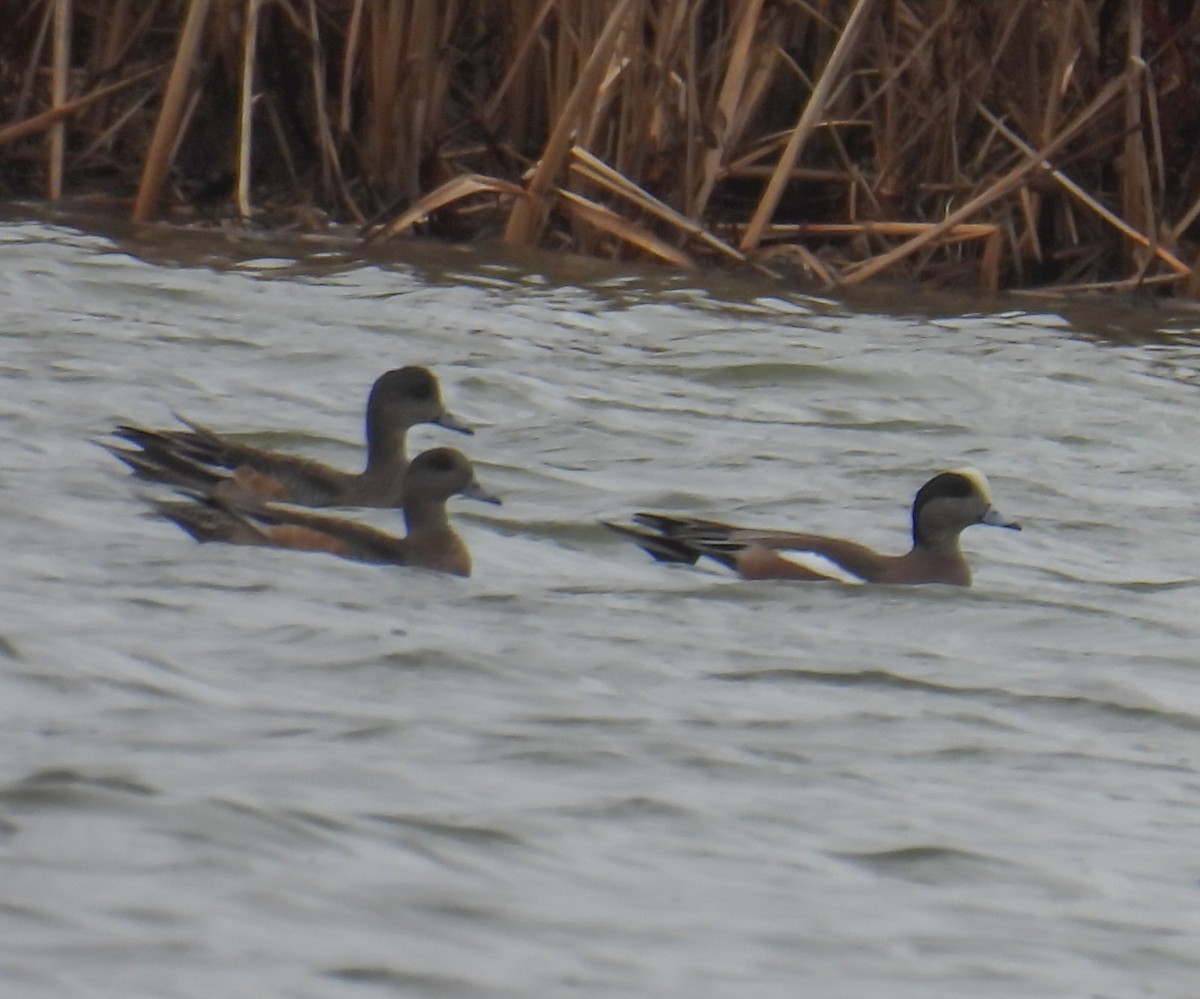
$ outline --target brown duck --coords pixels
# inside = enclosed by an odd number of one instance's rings
[[[176,523],[198,541],[327,552],[358,561],[411,566],[463,576],[471,575],[471,553],[450,524],[445,503],[455,494],[499,505],[500,500],[484,490],[477,480],[470,461],[458,450],[443,447],[421,453],[409,465],[403,509],[407,532],[402,538],[353,521],[253,499],[203,494],[184,501],[151,501],[158,513]]]
[[[901,555],[885,555],[850,540],[815,534],[740,528],[719,522],[648,513],[636,513],[633,525],[604,522],[608,527],[628,537],[659,561],[693,564],[702,556],[711,557],[737,572],[744,579],[830,580],[834,578],[779,555],[784,550],[809,552],[824,557],[858,580],[874,583],[903,584],[939,583],[969,586],[972,574],[960,547],[959,535],[967,526],[983,524],[1021,530],[1020,525],[995,509],[984,473],[966,468],[938,473],[918,490],[912,506],[912,549]]]
[[[210,476],[212,483],[221,478],[223,493],[316,507],[335,506],[391,507],[403,505],[405,475],[408,465],[405,443],[407,431],[416,424],[432,423],[467,434],[474,432],[445,409],[437,379],[426,367],[409,366],[385,372],[373,385],[366,405],[366,468],[360,473],[346,472],[300,456],[260,448],[231,439],[194,422],[183,420],[189,430],[158,430],[129,425],[118,426],[113,433],[138,449],[104,445],[143,478],[207,489],[205,482],[179,482],[183,467],[194,475],[198,466],[229,470],[233,475]]]

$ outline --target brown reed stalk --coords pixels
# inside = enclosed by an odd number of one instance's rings
[[[713,117],[709,124],[713,140],[702,156],[699,166],[700,176],[699,184],[688,205],[691,216],[696,219],[704,212],[716,182],[718,172],[728,155],[729,142],[751,64],[753,42],[759,29],[762,0],[750,0],[739,7],[737,29],[730,51]]]
[[[237,155],[236,159],[235,200],[240,215],[247,219],[251,213],[249,195],[251,182],[253,102],[254,96],[256,57],[258,45],[258,26],[261,0],[246,0],[245,21],[243,28],[243,48],[239,102]]]
[[[72,14],[71,0],[55,0],[54,6],[53,69],[51,80],[51,106],[58,109],[66,102],[69,85]],[[49,200],[58,200],[62,195],[66,138],[65,121],[60,116],[49,128],[48,196]]]
[[[1059,170],[1044,161],[1043,167],[1069,194],[1122,234],[1126,239],[1138,246],[1149,250],[1178,274],[1185,275],[1190,273],[1191,268],[1176,257],[1165,248],[1105,207]],[[980,113],[994,125],[1010,142],[1027,156],[1036,156],[1036,151],[991,114],[986,108],[979,107]]]
[[[146,159],[132,215],[134,222],[147,220],[156,207],[175,151],[180,132],[189,78],[194,69],[198,57],[203,27],[209,11],[210,0],[189,0],[186,17],[177,48],[176,55]]]
[[[562,169],[579,116],[586,104],[593,100],[609,67],[612,53],[621,32],[626,29],[626,16],[632,5],[632,0],[617,0],[585,63],[542,152],[540,160],[526,187],[527,197],[515,201],[504,235],[505,242],[530,243],[538,239],[548,211],[547,198],[555,178]]]
[[[349,22],[345,35],[339,102],[338,132],[341,136],[351,132],[353,127],[353,91],[356,75],[355,71],[364,27],[364,10],[368,0],[354,0]]]
[[[446,25],[453,24],[460,14],[460,4],[452,0],[380,0],[365,7],[369,15],[363,22],[365,37],[367,114],[363,163],[372,186],[416,199],[422,192],[422,165],[438,141],[451,77],[443,63],[446,56],[445,37]],[[343,107],[350,105],[349,97],[343,99]]]
[[[1144,65],[1141,54],[1143,46],[1143,0],[1127,0],[1125,7],[1128,67],[1125,76],[1124,123],[1126,130],[1120,175],[1122,218],[1128,220],[1130,228],[1142,232],[1155,225],[1152,203],[1153,194],[1143,136],[1142,99],[1145,78]],[[1124,243],[1127,263],[1134,263],[1138,256],[1138,241]]]
[[[661,239],[644,226],[624,218],[610,209],[569,190],[559,189],[557,193],[564,207],[573,217],[644,251],[664,262],[686,269],[695,269],[697,265],[687,254]]]
[[[347,189],[327,105],[326,86],[325,46],[323,46],[316,0],[307,0],[306,19],[302,26],[310,46],[309,74],[312,87],[313,127],[319,152],[319,162],[322,173],[322,190],[345,206],[357,221],[363,221],[364,216]]]
[[[100,88],[73,100],[67,101],[46,111],[10,125],[0,128],[0,146],[17,141],[29,135],[46,131],[55,123],[70,116],[83,109],[104,101],[115,94],[158,73],[158,67],[151,67],[110,85]]]
[[[1200,197],[1197,197],[1169,231],[1169,240],[1172,245],[1177,244],[1182,235],[1200,216]]]
[[[43,11],[43,16],[38,20],[36,32],[30,42],[24,63],[24,68],[15,87],[17,94],[12,117],[19,119],[26,117],[30,105],[36,98],[38,77],[42,70],[41,62],[47,39],[52,27],[53,17],[53,8],[48,3]]]
[[[572,150],[572,169],[599,186],[619,195],[649,214],[658,218],[685,234],[703,242],[720,253],[739,263],[745,262],[745,255],[701,226],[633,183],[628,178],[609,167],[586,150],[577,147]]]
[[[103,22],[103,32],[100,43],[95,50],[94,71],[103,72],[120,64],[122,53],[133,35],[133,27],[130,22],[131,0],[115,0]]]
[[[932,242],[953,226],[966,220],[979,211],[1018,187],[1095,118],[1097,114],[1123,90],[1127,83],[1123,76],[1109,82],[1093,100],[1049,143],[990,184],[988,188],[928,230],[914,237],[895,249],[866,261],[852,269],[842,280],[843,287],[860,284]]]
[[[519,40],[507,61],[505,72],[498,85],[482,106],[481,119],[490,130],[495,131],[499,126],[501,108],[507,105],[511,108],[524,109],[530,96],[526,79],[530,72],[534,52],[541,41],[542,27],[551,13],[559,4],[559,0],[540,0],[530,17],[528,4],[517,2],[511,3],[510,22],[513,37]],[[523,138],[527,129],[518,126],[518,135]]]
[[[282,192],[348,220],[401,204],[394,223],[373,228],[371,239],[397,233],[425,218],[430,229],[477,231],[501,212],[509,240],[679,261],[791,260],[818,279],[854,284],[895,267],[938,280],[972,279],[986,287],[1024,281],[1200,290],[1200,158],[1185,140],[1200,119],[1200,62],[1185,44],[1200,17],[1167,0],[1019,0],[1004,4],[930,0],[504,0],[26,0],[27,10],[0,34],[0,167],[7,187],[22,193],[137,187],[136,218],[154,213],[169,169],[177,170],[183,193],[203,187],[215,167],[234,166],[229,210],[266,219]],[[1090,104],[1119,78],[1119,97]]]
[[[409,0],[409,16],[404,32],[404,47],[400,55],[405,78],[400,85],[409,103],[393,117],[393,127],[397,129],[402,141],[398,151],[402,157],[396,165],[402,190],[415,196],[422,188],[420,170],[422,155],[424,151],[431,103],[436,99],[434,74],[437,58],[437,21],[439,14],[439,0]],[[452,0],[441,0],[449,5]]]
[[[393,141],[393,101],[399,89],[399,75],[402,64],[400,55],[403,51],[403,4],[397,0],[377,0],[369,8],[371,18],[367,33],[369,47],[366,53],[367,92],[366,99],[369,109],[366,124],[364,163],[368,179],[375,185],[388,190],[396,189],[389,168],[398,157],[397,143]]]
[[[740,248],[744,253],[759,244],[764,229],[777,207],[789,174],[817,122],[826,114],[829,97],[845,63],[853,51],[861,30],[872,10],[875,0],[855,0],[855,4],[836,44],[830,55],[780,158],[777,168],[758,204],[740,244]]]
[[[891,35],[872,39],[884,72],[879,94],[873,94],[854,117],[869,110],[876,114],[875,130],[880,166],[873,192],[881,205],[890,206],[915,179],[938,178],[921,215],[942,216],[959,191],[973,186],[971,178],[989,170],[983,146],[972,163],[959,137],[970,95],[984,91],[987,67],[994,53],[979,46],[974,19],[982,19],[1001,6],[971,8],[944,0],[931,6],[926,21],[912,16],[907,24],[893,27]]]
[[[518,199],[524,197],[526,192],[521,187],[498,179],[476,175],[458,175],[425,196],[387,224],[371,230],[365,235],[368,244],[405,233],[424,218],[446,207],[477,194],[490,193],[505,195]]]

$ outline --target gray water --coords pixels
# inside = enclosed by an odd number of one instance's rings
[[[27,997],[911,997],[1193,997],[1200,988],[1200,720],[1196,425],[1200,351],[1191,316],[1113,302],[1055,307],[1029,299],[930,298],[892,290],[844,303],[746,277],[629,273],[588,261],[406,243],[373,260],[323,242],[270,243],[166,232],[89,234],[52,220],[8,215],[0,240],[0,995]],[[295,552],[202,546],[148,513],[137,485],[93,442],[122,419],[169,426],[174,412],[351,468],[359,461],[364,392],[382,370],[409,362],[434,366],[452,409],[479,429],[472,439],[421,426],[413,446],[461,445],[506,505],[451,504],[476,561],[470,581]],[[1023,534],[972,527],[963,538],[977,578],[972,590],[739,582],[718,566],[662,567],[595,523],[647,508],[847,535],[889,551],[904,549],[912,492],[935,470],[967,463],[988,472],[998,507],[1025,522]],[[353,514],[399,531],[393,512]]]

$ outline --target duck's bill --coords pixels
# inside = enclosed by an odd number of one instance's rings
[[[468,435],[473,435],[474,431],[471,427],[450,412],[443,412],[439,419],[435,421],[440,426]]]
[[[460,492],[462,496],[495,505],[502,505],[502,499],[484,489],[478,482],[472,482]]]
[[[1017,521],[1004,515],[994,508],[989,508],[983,516],[980,522],[987,525],[1001,527],[1016,530],[1022,530],[1021,524]]]

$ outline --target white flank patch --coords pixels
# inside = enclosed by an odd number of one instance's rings
[[[835,562],[819,554],[812,552],[793,550],[779,550],[778,554],[783,557],[804,567],[827,576],[832,580],[846,583],[863,584],[864,580],[850,573]]]

